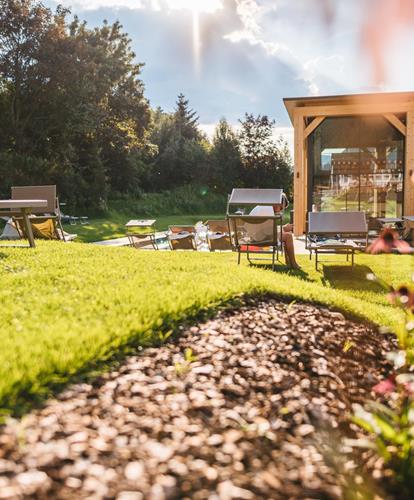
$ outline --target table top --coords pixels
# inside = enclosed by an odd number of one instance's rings
[[[382,223],[385,224],[402,223],[403,221],[403,219],[401,218],[395,217],[392,217],[388,218],[378,218],[377,220]]]
[[[350,248],[350,249],[354,248],[358,248],[358,246],[356,242],[352,240],[342,240],[344,241],[330,239],[325,241],[324,241],[313,244],[308,245],[314,249],[331,249]]]
[[[130,220],[126,225],[126,227],[150,227],[154,225],[156,221],[157,220]]]
[[[410,222],[414,222],[414,216],[403,216],[403,219],[408,221]]]
[[[35,208],[40,208],[49,206],[47,200],[38,200],[40,199],[32,200],[34,199],[26,200],[21,200],[10,199],[6,200],[0,200],[0,209],[11,209],[28,208],[26,209]]]

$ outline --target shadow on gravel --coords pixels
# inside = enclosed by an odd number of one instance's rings
[[[388,290],[384,283],[376,280],[374,281],[367,278],[367,275],[374,274],[371,268],[365,265],[361,265],[355,264],[354,267],[346,265],[323,265],[323,277],[322,281],[325,285],[329,284],[332,288],[336,288],[346,290],[368,291],[378,293],[383,292]]]

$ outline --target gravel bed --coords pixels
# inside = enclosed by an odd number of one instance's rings
[[[214,320],[183,330],[178,340],[159,348],[147,349],[128,359],[115,371],[105,374],[92,383],[72,386],[42,408],[32,412],[20,421],[12,420],[0,429],[0,498],[118,499],[123,500],[201,499],[220,500],[267,498],[341,498],[337,475],[327,465],[319,444],[323,436],[351,433],[346,415],[352,403],[366,401],[373,386],[390,368],[384,354],[391,348],[391,339],[364,325],[346,320],[340,313],[304,304],[287,305],[274,299],[248,302],[238,310],[221,312]]]

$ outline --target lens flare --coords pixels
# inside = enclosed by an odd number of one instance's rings
[[[177,10],[188,10],[192,12],[192,27],[193,49],[193,57],[194,71],[197,78],[199,78],[201,74],[201,50],[202,48],[200,22],[200,15],[205,14],[212,14],[223,8],[222,0],[166,0],[167,5],[170,9]]]

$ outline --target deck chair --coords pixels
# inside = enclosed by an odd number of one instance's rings
[[[253,264],[257,261],[268,261],[268,258],[258,258],[257,254],[270,255],[271,259],[272,271],[275,266],[275,261],[278,257],[280,247],[279,226],[279,217],[273,215],[265,216],[241,215],[239,216],[232,216],[229,218],[230,230],[230,235],[233,249],[238,252],[238,264],[240,264],[241,258],[241,254],[245,253],[249,263]]]
[[[66,233],[63,229],[61,222],[61,214],[55,185],[45,185],[43,186],[16,186],[11,188],[11,196],[13,200],[32,199],[42,199],[47,200],[47,207],[43,208],[33,209],[29,220],[32,226],[33,233],[35,238],[46,239],[55,239],[65,241],[71,241],[78,236]],[[14,217],[13,219],[20,236],[24,238],[26,237],[22,218]]]
[[[313,252],[315,255],[315,266],[318,270],[319,254],[332,254],[345,255],[348,262],[351,255],[351,265],[354,266],[354,256],[356,251],[366,249],[368,242],[368,228],[365,212],[308,212],[308,225],[306,237],[307,243],[307,248],[310,253],[310,260]]]
[[[279,250],[283,250],[281,240],[283,217],[283,210],[288,204],[287,199],[282,189],[234,189],[228,199],[227,210],[227,218],[229,222],[232,248],[238,253],[238,264],[240,264],[241,254],[245,253],[250,264],[254,261],[270,261],[266,254],[271,256],[272,271],[275,266],[275,259],[279,259]],[[256,256],[261,254],[266,256],[262,258]]]
[[[171,250],[197,250],[195,239],[196,230],[194,226],[169,226],[167,235],[169,243]]]
[[[136,233],[126,233],[131,247],[138,249],[146,249],[151,246],[153,250],[159,250],[156,239],[155,234],[151,233],[142,234]]]
[[[208,246],[210,251],[227,251],[232,249],[230,238],[228,221],[224,220],[210,220],[205,223],[207,227],[207,231],[206,235]]]

